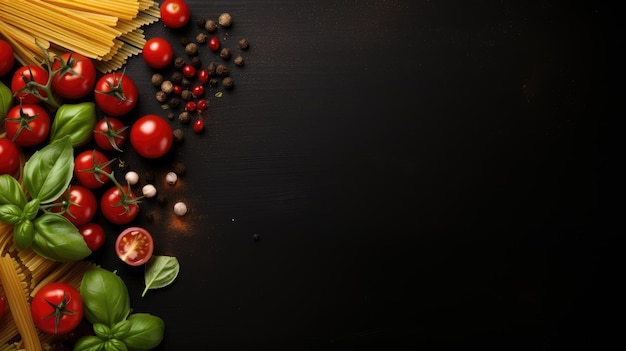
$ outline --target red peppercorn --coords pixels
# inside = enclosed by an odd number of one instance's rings
[[[196,106],[198,111],[201,112],[207,109],[208,107],[208,101],[205,99],[199,99],[197,102],[197,106]]]
[[[195,111],[197,107],[197,106],[196,102],[192,101],[188,101],[185,105],[185,110],[191,112]]]
[[[208,45],[211,50],[215,52],[217,52],[220,48],[220,42],[218,38],[217,37],[213,37],[209,40],[209,44]]]
[[[189,78],[193,78],[196,74],[196,69],[193,65],[187,64],[184,66],[183,67],[182,72],[185,77]]]
[[[196,120],[193,125],[193,129],[195,133],[200,133],[204,130],[205,126],[205,124],[203,119],[200,118]]]
[[[184,88],[180,85],[174,85],[173,88],[173,93],[179,95],[182,93],[183,89]]]
[[[203,95],[205,91],[204,86],[200,85],[197,85],[192,88],[192,94],[193,92],[194,96],[199,97]]]
[[[210,74],[208,70],[207,69],[203,69],[198,72],[198,78],[201,84],[205,84],[209,81],[210,77]]]

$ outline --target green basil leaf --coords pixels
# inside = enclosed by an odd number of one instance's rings
[[[71,138],[73,147],[83,146],[93,138],[93,131],[97,121],[95,105],[93,102],[83,102],[76,104],[65,104],[59,107],[55,115],[50,131],[50,141],[53,142],[67,136]]]
[[[22,187],[16,179],[9,175],[3,174],[5,175],[0,175],[0,205],[5,204],[12,204],[22,208],[26,205],[27,201],[26,195],[23,190]]]
[[[28,202],[24,208],[23,214],[24,218],[31,220],[35,219],[38,213],[40,204],[39,200],[35,198],[29,202]]]
[[[136,351],[153,349],[159,345],[163,338],[165,326],[164,322],[160,317],[145,313],[137,313],[129,316],[128,320],[131,324],[130,330],[127,336],[123,340],[130,350]]]
[[[95,323],[94,325],[93,323],[93,328],[95,335],[104,340],[109,339],[111,336],[111,329],[107,326],[101,323]]]
[[[75,351],[106,351],[105,346],[105,341],[96,336],[84,336],[77,340],[72,350]]]
[[[26,249],[30,247],[34,241],[35,234],[35,230],[33,226],[33,222],[27,219],[24,219],[14,225],[13,231],[14,237],[14,241],[17,247],[22,250]]]
[[[38,198],[40,203],[44,204],[55,201],[68,187],[73,175],[74,164],[73,155],[73,150],[69,136],[49,144],[33,154],[31,158],[25,163],[23,176],[25,185],[28,192],[32,198]]]
[[[168,256],[159,256],[153,255],[145,266],[145,288],[141,296],[143,297],[149,289],[155,289],[167,286],[175,280],[180,270],[180,266],[176,257]]]
[[[22,220],[23,216],[23,212],[21,208],[15,205],[11,204],[0,205],[0,221],[9,224],[15,224]]]
[[[66,218],[60,215],[47,213],[40,216],[33,221],[35,228],[35,235],[32,247],[35,252],[44,257],[56,261],[74,261],[82,259],[88,256],[91,252],[83,238],[76,227]]]
[[[115,339],[110,339],[105,341],[105,350],[108,351],[128,351],[128,347],[127,346],[123,341]]]
[[[119,322],[125,320],[130,312],[130,301],[127,288],[122,279],[114,273],[102,268],[95,268],[86,272],[83,277],[80,287],[80,293],[83,299],[84,309],[84,315],[89,322],[94,323],[101,323],[110,326],[116,325]]]
[[[111,337],[117,339],[121,339],[125,338],[128,334],[131,328],[131,323],[127,320],[123,320],[115,324],[111,329]]]
[[[0,81],[0,124],[4,123],[4,119],[11,107],[13,100],[13,95],[11,89],[4,84],[4,83]]]

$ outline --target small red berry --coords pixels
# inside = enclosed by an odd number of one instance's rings
[[[183,89],[184,88],[180,85],[174,85],[173,88],[173,93],[179,95],[182,93]]]
[[[190,101],[186,103],[185,108],[186,111],[192,112],[196,110],[197,106],[196,102],[192,101]]]
[[[187,64],[184,66],[183,67],[182,72],[185,77],[189,78],[193,78],[196,74],[196,69],[193,65]]]
[[[210,74],[208,70],[207,69],[203,69],[198,72],[198,78],[201,84],[205,84],[209,81],[210,77]]]
[[[204,129],[205,127],[204,120],[200,118],[196,120],[193,125],[193,129],[195,133],[201,133]]]
[[[217,37],[213,37],[209,40],[209,44],[208,45],[211,50],[215,52],[217,52],[220,48],[220,42],[218,38]]]
[[[199,112],[201,112],[207,109],[208,107],[208,101],[205,99],[200,99],[197,101],[197,105],[196,107]]]
[[[201,85],[197,85],[192,88],[192,94],[193,92],[194,96],[199,97],[203,95],[205,91],[204,87]]]

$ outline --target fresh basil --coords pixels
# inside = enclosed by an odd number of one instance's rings
[[[159,256],[153,255],[145,265],[145,273],[144,277],[145,281],[145,288],[141,296],[143,297],[149,289],[155,289],[164,287],[170,285],[176,278],[180,270],[180,266],[176,257],[168,256]]]
[[[73,348],[73,351],[105,351],[104,344],[103,340],[96,336],[83,336],[76,342]]]
[[[77,228],[66,218],[60,215],[47,213],[40,216],[33,221],[35,232],[35,236],[32,245],[32,249],[38,254],[46,258],[57,261],[73,261],[82,259],[88,256],[91,252]]]
[[[22,250],[30,247],[34,241],[35,235],[35,230],[32,222],[27,219],[23,219],[15,224],[13,230],[14,236],[14,241],[17,247]]]
[[[129,316],[128,321],[130,322],[131,326],[127,336],[123,340],[130,350],[149,350],[158,346],[163,339],[165,324],[161,318],[147,313],[137,313]]]
[[[17,180],[9,175],[5,174],[0,176],[0,205],[5,204],[12,204],[17,206],[23,209],[27,202],[27,199],[21,186]]]
[[[67,136],[71,138],[73,147],[83,146],[93,138],[93,131],[97,121],[95,105],[93,102],[81,102],[83,103],[61,105],[56,112],[50,131],[50,141],[53,142]]]
[[[122,279],[114,273],[102,268],[95,268],[86,272],[83,277],[80,287],[80,293],[83,299],[84,309],[84,314],[87,320],[93,324],[100,323],[110,326],[116,325],[117,323],[126,319],[130,312],[130,301],[127,288]]]
[[[101,323],[95,323],[94,325],[93,323],[93,328],[95,335],[102,339],[109,339],[111,336],[111,330],[108,326]]]
[[[23,216],[23,212],[22,209],[15,205],[11,204],[0,205],[0,221],[10,224],[15,224],[22,220]]]
[[[0,80],[0,124],[4,123],[4,119],[11,107],[13,100],[13,95],[11,89],[4,84]]]
[[[23,217],[26,219],[33,220],[37,216],[39,209],[40,203],[38,199],[34,199],[29,202],[28,202],[24,208],[23,213]]]
[[[114,339],[109,339],[104,342],[104,350],[109,351],[127,351],[129,350],[125,343],[123,341],[116,339],[112,338]]]
[[[110,330],[111,332],[111,337],[114,338],[118,339],[122,339],[127,336],[130,331],[131,327],[131,323],[127,320],[123,320],[114,325]]]
[[[37,198],[43,204],[49,203],[55,201],[68,187],[73,175],[74,162],[73,161],[73,150],[70,137],[67,136],[47,145],[33,154],[31,158],[25,163],[23,176],[26,189],[32,198]]]

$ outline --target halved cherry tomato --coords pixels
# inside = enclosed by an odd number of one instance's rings
[[[157,115],[146,115],[136,120],[132,127],[130,134],[130,141],[135,151],[141,156],[152,159],[164,156],[171,148],[173,141],[173,133],[170,124],[163,118]]]
[[[114,224],[120,225],[129,223],[135,219],[139,213],[139,209],[138,202],[135,195],[129,186],[122,186],[120,187],[114,186],[105,191],[100,200],[100,209],[105,219]]]
[[[33,65],[26,65],[18,68],[13,74],[11,82],[11,89],[15,97],[19,99],[25,104],[38,104],[41,100],[31,92],[38,92],[43,98],[47,97],[46,93],[40,88],[28,88],[26,84],[30,81],[34,81],[45,86],[47,84],[49,77],[48,72],[41,67]]]
[[[138,99],[138,91],[137,86],[131,77],[122,73],[112,72],[104,75],[98,80],[95,86],[95,101],[97,105],[106,115],[119,117],[128,113],[137,105]]]
[[[120,148],[127,138],[127,128],[121,120],[110,117],[105,117],[98,121],[94,129],[94,140],[97,146],[102,149],[108,151],[116,150],[118,151],[122,151]]]
[[[75,157],[74,174],[79,183],[84,186],[91,189],[96,189],[101,187],[106,184],[111,179],[106,175],[111,174],[112,168],[110,164],[110,161],[106,155],[99,151],[95,150],[87,150],[80,153]],[[96,168],[101,169],[106,174],[95,171]]]
[[[148,40],[144,45],[142,51],[142,55],[147,65],[152,68],[157,69],[166,68],[164,67],[168,66],[173,59],[174,55],[173,49],[171,45],[165,38],[156,37]]]
[[[10,72],[14,65],[15,60],[14,52],[10,44],[0,38],[0,77],[5,75]]]
[[[65,217],[73,224],[77,227],[83,226],[91,221],[95,215],[97,210],[97,199],[91,190],[86,187],[79,185],[71,185],[68,189],[55,203],[59,205],[51,208],[52,211],[60,213]]]
[[[93,252],[97,250],[102,247],[106,239],[106,235],[103,227],[99,223],[91,222],[93,223],[88,223],[78,228],[79,232],[82,236],[86,243],[89,249]]]
[[[49,135],[51,125],[51,121],[48,112],[39,105],[33,104],[19,104],[10,109],[5,120],[5,130],[8,138],[12,140],[16,145],[29,147],[37,145],[43,142]]]
[[[190,18],[190,10],[186,2],[182,0],[165,0],[160,7],[160,17],[162,22],[166,27],[175,28],[180,28],[187,24]]]
[[[121,232],[118,237],[115,244],[115,249],[118,256],[124,262],[132,266],[138,266],[143,264],[151,258],[154,247],[153,239],[150,233],[145,229],[141,227],[130,227]]]
[[[20,165],[20,156],[18,147],[9,139],[3,136],[0,140],[0,175],[5,174],[14,175],[17,171]]]
[[[77,53],[64,53],[52,65],[54,70],[63,69],[56,73],[52,80],[52,86],[55,92],[64,98],[71,99],[78,99],[86,96],[93,91],[96,81],[96,70],[93,62],[89,58]]]
[[[45,333],[57,335],[66,334],[75,329],[81,322],[83,318],[83,300],[78,290],[69,284],[62,282],[53,282],[45,285],[36,293],[31,302],[31,312],[35,326]]]

